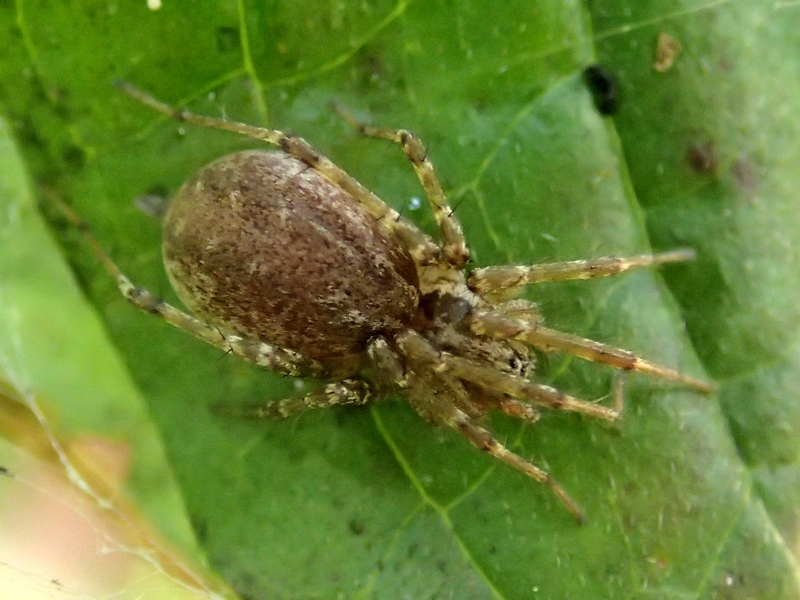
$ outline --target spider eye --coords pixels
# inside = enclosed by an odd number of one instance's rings
[[[509,358],[508,363],[510,370],[513,374],[518,376],[525,377],[528,369],[528,361],[524,358],[518,354],[514,354]]]

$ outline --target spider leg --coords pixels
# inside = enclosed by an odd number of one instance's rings
[[[113,279],[122,295],[132,304],[142,310],[158,316],[163,320],[180,329],[214,346],[238,356],[258,365],[293,376],[314,377],[324,377],[325,371],[321,364],[296,352],[255,340],[248,340],[236,335],[226,334],[202,321],[161,300],[145,289],[134,285],[112,260],[92,233],[88,225],[79,218],[69,206],[50,193],[48,198],[60,212],[82,235],[97,256],[103,266]]]
[[[476,310],[472,316],[471,329],[477,335],[485,335],[497,339],[518,340],[544,351],[562,351],[590,361],[602,363],[626,371],[636,371],[690,386],[702,392],[712,392],[716,389],[713,384],[645,360],[626,350],[570,334],[543,327],[537,322],[532,322],[499,314],[486,310]]]
[[[388,377],[389,381],[398,387],[404,389],[408,387],[408,381],[403,367],[398,356],[390,347],[385,339],[381,337],[377,337],[368,344],[367,353],[375,365]]]
[[[419,137],[407,130],[378,127],[362,124],[337,105],[337,112],[363,135],[387,140],[399,144],[413,167],[427,195],[443,239],[445,257],[449,264],[457,268],[463,267],[469,259],[469,253],[461,226],[449,204],[435,173],[434,167],[428,157],[426,148]]]
[[[448,382],[448,376],[458,375],[444,368],[441,359],[446,353],[439,354],[426,340],[414,332],[410,331],[398,337],[407,343],[397,343],[401,353],[414,365],[420,365],[424,368],[413,371],[407,375],[408,384],[406,395],[411,406],[428,421],[450,427],[462,434],[475,447],[497,458],[535,480],[547,485],[579,522],[585,522],[584,514],[573,499],[568,494],[548,473],[511,451],[494,437],[492,433],[485,428],[458,406],[458,396],[466,393],[464,387],[456,380],[452,383]],[[431,383],[435,383],[435,379],[446,382],[452,393],[431,393]],[[417,373],[431,372],[433,377],[424,377]]]
[[[509,416],[527,421],[532,424],[537,422],[541,416],[540,411],[530,404],[507,396],[501,396],[488,401],[483,405],[492,410],[498,410]]]
[[[526,421],[531,424],[537,423],[541,417],[541,413],[539,409],[529,402],[521,401],[506,394],[495,392],[465,381],[459,380],[467,389],[472,402],[479,408],[482,414],[491,411],[499,411],[511,417]]]
[[[580,523],[585,523],[586,519],[582,511],[565,490],[544,470],[538,467],[511,451],[501,443],[487,430],[476,423],[465,414],[452,406],[450,413],[443,417],[445,424],[460,432],[466,439],[476,447],[499,459],[530,477],[548,486],[559,499]]]
[[[533,302],[526,299],[522,299],[518,298],[496,304],[492,304],[492,310],[513,317],[524,319],[530,321],[536,321],[539,317],[539,311],[538,306]]]
[[[434,264],[438,262],[440,249],[434,242],[411,222],[401,217],[399,213],[387,205],[376,195],[368,190],[355,179],[313,148],[309,143],[299,136],[291,135],[278,130],[258,127],[238,122],[198,115],[186,110],[179,110],[124,82],[118,82],[117,86],[126,94],[161,113],[173,119],[198,125],[232,132],[266,142],[277,147],[316,170],[329,180],[347,192],[365,207],[373,217],[404,241],[409,252],[416,261],[424,265]]]
[[[441,362],[454,376],[489,389],[497,390],[512,397],[548,407],[552,409],[581,413],[591,417],[612,421],[619,419],[620,415],[617,410],[568,395],[553,387],[529,381],[523,377],[504,373],[476,362],[442,352],[440,358]],[[515,409],[509,405],[510,411]]]
[[[620,273],[630,269],[658,265],[666,263],[687,261],[695,259],[695,252],[689,248],[657,254],[649,254],[625,258],[607,257],[590,260],[581,260],[568,262],[539,264],[526,266],[500,265],[477,269],[470,274],[468,284],[471,290],[481,295],[496,293],[511,288],[543,282],[553,282],[604,277]]]
[[[448,372],[459,379],[476,384],[488,390],[509,395],[511,397],[556,409],[579,413],[609,421],[613,421],[619,419],[619,414],[616,410],[570,396],[552,387],[532,382],[525,378],[500,371],[495,368],[476,361],[456,356],[446,352],[440,352],[421,336],[414,331],[408,331],[398,336],[397,342],[401,352],[409,356],[423,357],[439,372]]]
[[[371,399],[370,388],[363,381],[346,379],[336,382],[329,383],[301,397],[292,397],[256,405],[236,406],[219,405],[214,407],[214,413],[235,417],[257,419],[281,419],[313,409],[326,408],[345,405],[358,406],[368,403]]]

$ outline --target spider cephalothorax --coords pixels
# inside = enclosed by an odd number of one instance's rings
[[[547,473],[504,447],[482,424],[482,417],[493,410],[531,421],[538,420],[538,406],[571,411],[609,420],[620,417],[622,395],[619,387],[614,408],[578,399],[528,379],[534,363],[528,348],[563,351],[624,370],[636,370],[708,391],[710,384],[645,361],[624,350],[545,328],[533,303],[509,298],[509,291],[531,283],[607,276],[632,268],[690,259],[693,252],[684,250],[652,255],[527,266],[495,266],[464,273],[469,254],[459,221],[453,216],[420,139],[406,131],[361,126],[344,114],[363,134],[400,143],[426,191],[443,239],[437,243],[300,138],[269,130],[176,110],[123,83],[122,90],[172,118],[244,134],[280,147],[280,152],[246,151],[223,157],[201,170],[180,189],[164,217],[163,261],[175,290],[192,315],[182,312],[129,282],[92,237],[91,242],[126,297],[135,305],[212,344],[269,369],[327,382],[309,394],[235,412],[247,416],[285,417],[310,408],[361,404],[398,391],[425,420],[458,430],[472,444],[549,486],[576,517],[583,518],[580,509]]]

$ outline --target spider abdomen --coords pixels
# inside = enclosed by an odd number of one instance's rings
[[[351,196],[314,169],[282,152],[247,151],[225,156],[202,169],[182,187],[171,202],[164,221],[163,257],[171,282],[182,302],[196,315],[225,330],[295,350],[317,360],[342,357],[363,352],[367,339],[378,334],[390,335],[406,327],[416,312],[419,294],[416,267],[406,249]]]

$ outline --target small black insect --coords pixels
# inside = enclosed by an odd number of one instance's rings
[[[599,65],[590,65],[583,71],[584,79],[588,87],[592,94],[595,105],[598,111],[604,115],[611,115],[616,113],[619,107],[617,83],[611,74],[603,67]]]

